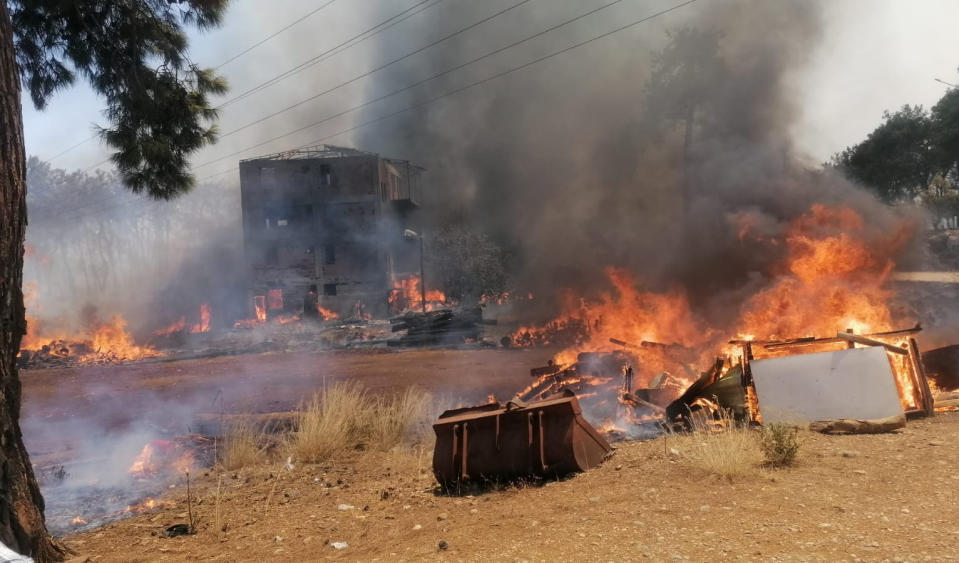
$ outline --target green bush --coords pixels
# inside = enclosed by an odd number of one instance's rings
[[[793,465],[800,446],[798,438],[798,428],[784,423],[772,423],[763,427],[761,438],[761,448],[766,466],[781,467]]]

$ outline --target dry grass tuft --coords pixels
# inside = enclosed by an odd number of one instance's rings
[[[728,414],[722,417],[718,426],[707,423],[699,424],[690,435],[680,436],[677,446],[684,457],[696,468],[706,473],[728,479],[753,475],[764,462],[759,435],[747,425],[736,421]]]
[[[219,463],[225,470],[233,470],[258,464],[266,460],[266,442],[263,430],[257,423],[249,419],[241,419],[230,425],[227,429],[223,445],[219,451]]]
[[[374,403],[362,385],[353,381],[335,383],[317,393],[302,407],[290,438],[290,446],[295,457],[303,462],[312,463],[322,462],[346,450],[362,445],[367,441],[369,421],[372,415]]]
[[[414,388],[407,388],[404,392],[387,397],[376,397],[369,422],[369,443],[371,448],[387,451],[400,446],[409,446],[426,443],[432,435],[431,426],[434,417],[432,411],[433,397],[427,392]]]

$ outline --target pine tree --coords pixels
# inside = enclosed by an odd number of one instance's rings
[[[0,5],[0,230],[0,542],[41,562],[61,560],[66,550],[47,533],[43,513],[44,504],[19,429],[20,385],[15,360],[25,328],[22,280],[26,210],[25,156],[22,124],[21,83],[36,107],[42,108],[54,93],[82,77],[105,99],[108,127],[100,130],[100,138],[115,151],[111,158],[128,188],[156,199],[171,199],[190,190],[195,181],[189,170],[188,157],[200,148],[215,141],[216,129],[211,123],[217,116],[207,97],[226,91],[225,83],[211,71],[198,68],[188,57],[187,27],[206,29],[219,25],[227,0],[8,0]]]

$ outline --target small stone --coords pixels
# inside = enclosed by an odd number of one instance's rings
[[[852,458],[856,457],[860,454],[856,451],[852,450],[845,450],[840,452],[841,457]]]
[[[946,442],[939,440],[933,440],[927,443],[930,445],[933,446],[945,446]]]
[[[614,470],[619,471],[621,470],[623,466],[621,464],[616,466],[615,466]]]
[[[678,457],[680,456],[680,452],[678,449],[674,448],[670,448],[669,450],[669,454],[673,457]]]
[[[413,526],[413,530],[416,531],[418,531],[422,529],[422,525],[418,524],[417,524]]]
[[[853,470],[853,473],[861,475],[865,475],[867,473],[865,470],[857,469],[858,470]]]
[[[438,546],[439,550],[443,550],[444,551],[448,549],[449,545],[445,540],[441,540],[438,542]]]
[[[903,514],[910,514],[910,510],[907,508],[902,508],[900,512]]]
[[[274,539],[275,542],[282,542],[284,538],[280,536],[275,536]]]
[[[444,512],[437,515],[437,520],[439,521],[443,521],[448,519],[450,515]]]
[[[344,511],[353,510],[355,507],[353,505],[343,504],[339,504],[337,508],[338,508],[338,510]]]
[[[708,505],[703,505],[698,509],[702,512],[707,512],[711,510],[711,507]]]
[[[331,542],[330,544],[333,548],[337,550],[341,550],[349,547],[348,543],[346,542]]]

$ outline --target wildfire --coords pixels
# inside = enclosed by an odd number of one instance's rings
[[[624,270],[608,267],[605,273],[613,290],[603,292],[594,301],[587,301],[568,291],[562,294],[564,314],[542,327],[522,328],[511,336],[513,344],[522,346],[537,343],[550,344],[559,341],[571,344],[554,357],[554,363],[561,365],[574,364],[581,352],[611,352],[622,349],[623,345],[613,343],[611,339],[634,346],[635,354],[644,358],[639,364],[649,379],[661,372],[675,367],[663,352],[667,347],[642,346],[642,344],[683,342],[687,346],[699,346],[709,341],[713,331],[704,330],[691,311],[686,297],[680,292],[657,294],[640,290],[636,281]]]
[[[283,325],[287,324],[301,320],[299,315],[293,314],[289,314],[285,315],[280,315],[275,318],[275,320],[278,324]]]
[[[75,357],[79,364],[92,364],[110,362],[132,361],[156,356],[157,352],[152,348],[135,344],[133,338],[126,330],[126,322],[120,315],[111,317],[110,321],[90,323],[89,333],[71,333],[62,329],[51,331],[46,330],[46,323],[30,317],[27,318],[28,330],[21,342],[21,350],[47,350],[52,357]]]
[[[317,311],[321,319],[325,321],[339,319],[340,315],[333,311],[325,308],[320,305],[316,305]]]
[[[809,211],[791,221],[779,235],[756,231],[762,221],[746,212],[730,217],[741,245],[747,248],[773,248],[781,258],[767,265],[761,273],[768,280],[764,288],[747,297],[724,325],[711,326],[696,315],[682,289],[657,294],[643,290],[641,281],[620,268],[607,268],[605,273],[610,288],[591,299],[567,290],[560,295],[561,314],[543,326],[523,327],[509,337],[514,346],[549,345],[564,346],[553,358],[557,366],[574,366],[584,352],[627,352],[638,361],[630,362],[637,370],[634,388],[640,388],[664,371],[685,388],[701,367],[710,363],[718,350],[741,358],[742,345],[723,347],[733,334],[740,340],[763,341],[811,336],[835,336],[836,332],[849,330],[861,334],[892,330],[898,321],[889,306],[895,296],[885,283],[894,265],[893,258],[912,234],[913,225],[905,223],[890,233],[873,227],[851,208],[814,205]],[[915,406],[916,402],[908,356],[890,354],[904,408]],[[603,387],[610,402],[616,387],[594,380],[594,386]],[[523,392],[531,391],[551,376],[546,374]],[[768,355],[758,344],[752,350]],[[676,368],[682,366],[695,366],[695,370]]]
[[[79,359],[80,363],[96,363],[102,361],[129,361],[153,356],[157,354],[152,348],[137,346],[134,342],[132,336],[126,332],[126,322],[120,315],[112,317],[108,323],[100,325],[92,335],[90,347],[94,350],[89,354],[83,356]]]
[[[169,501],[147,497],[147,498],[140,502],[126,507],[125,512],[137,514],[160,508],[167,508],[176,505],[171,501]]]
[[[189,333],[204,333],[210,331],[212,312],[212,307],[207,303],[202,303],[199,309],[199,322],[189,326]],[[188,324],[185,316],[179,318],[176,322],[165,328],[156,331],[152,334],[163,336],[186,331],[188,327]]]
[[[185,451],[174,442],[160,439],[156,439],[146,443],[132,463],[128,471],[131,476],[139,478],[153,478],[170,472],[183,473],[189,471],[196,462],[192,451]]]
[[[266,322],[267,318],[267,307],[266,296],[254,296],[254,305],[255,317],[256,321],[261,323]]]
[[[78,526],[87,524],[88,522],[80,516],[78,515],[71,520],[71,524],[76,525]]]
[[[786,273],[778,276],[770,287],[752,296],[746,303],[739,323],[740,331],[759,335],[765,339],[786,338],[833,333],[850,328],[861,334],[892,329],[892,316],[887,305],[894,295],[883,285],[894,265],[891,258],[906,239],[905,232],[894,233],[890,236],[870,233],[861,217],[850,209],[814,205],[808,213],[793,221],[784,238],[788,252],[784,262],[774,267]]]
[[[420,286],[422,278],[414,273],[404,278],[394,279],[393,288],[388,298],[390,309],[395,313],[400,313],[420,307],[424,297]],[[432,311],[450,305],[449,301],[443,292],[435,289],[427,289],[425,293],[426,311]]]

